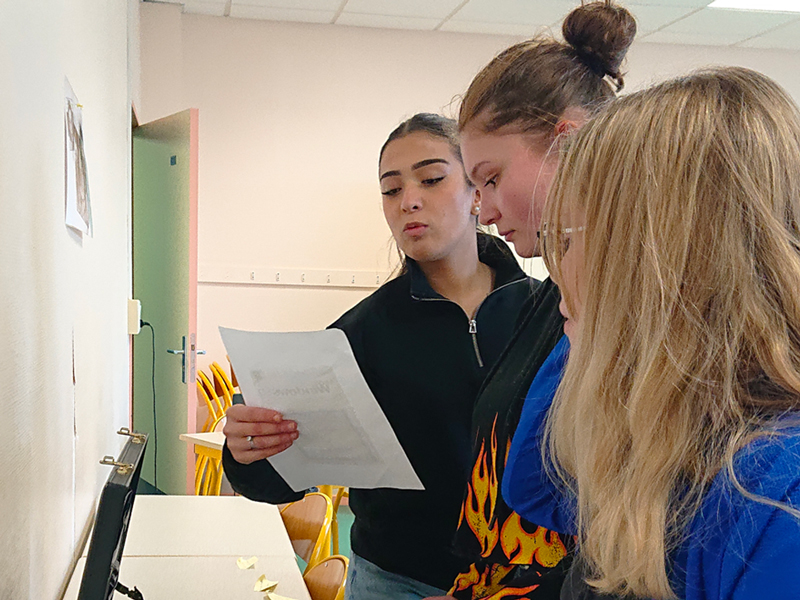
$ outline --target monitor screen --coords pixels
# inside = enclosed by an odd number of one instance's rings
[[[121,559],[143,461],[148,436],[144,434],[132,434],[122,429],[120,433],[129,437],[109,476],[101,494],[79,593],[78,600],[111,600],[117,586]],[[111,464],[107,461],[111,457],[106,457],[103,464]]]

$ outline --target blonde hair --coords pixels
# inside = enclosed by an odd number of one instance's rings
[[[667,555],[679,545],[713,478],[725,468],[740,493],[755,497],[738,483],[733,468],[734,453],[757,437],[779,434],[778,418],[800,407],[800,115],[790,97],[771,79],[744,68],[720,68],[693,73],[617,100],[576,135],[560,164],[545,216],[550,231],[570,227],[569,216],[576,209],[585,215],[585,289],[575,343],[548,422],[548,447],[557,471],[578,497],[580,549],[590,568],[592,584],[602,592],[674,599],[667,572]],[[544,258],[557,283],[561,282],[561,249],[547,239]],[[570,308],[576,299],[564,295]]]

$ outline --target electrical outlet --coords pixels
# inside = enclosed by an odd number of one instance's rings
[[[128,316],[127,320],[128,326],[128,335],[134,335],[139,334],[141,330],[141,302],[136,299],[128,299]]]

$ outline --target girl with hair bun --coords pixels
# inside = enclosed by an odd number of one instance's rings
[[[567,15],[562,27],[565,43],[545,35],[515,45],[498,54],[473,80],[462,100],[459,117],[464,166],[481,199],[480,223],[496,226],[501,236],[513,243],[518,254],[526,258],[539,255],[538,237],[544,204],[558,161],[557,145],[614,97],[623,84],[622,62],[636,32],[635,20],[627,10],[608,0],[584,4]],[[474,458],[456,538],[457,549],[470,561],[470,566],[457,577],[449,594],[459,600],[557,600],[569,563],[574,538],[562,531],[549,530],[522,518],[508,504],[501,486],[510,444],[535,375],[563,335],[563,320],[558,309],[560,294],[550,279],[543,282],[522,312],[514,337],[484,384],[473,411]]]
[[[576,135],[560,165],[546,213],[545,260],[563,294],[562,309],[571,346],[561,384],[546,419],[544,454],[568,492],[560,505],[545,501],[528,514],[544,523],[556,517],[578,534],[579,555],[562,597],[566,600],[596,598],[714,600],[788,599],[800,597],[800,199],[800,108],[774,81],[749,69],[726,67],[697,72],[622,98]],[[542,448],[531,447],[529,459],[542,458]]]

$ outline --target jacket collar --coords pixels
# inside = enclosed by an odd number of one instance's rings
[[[525,279],[526,275],[521,268],[505,241],[495,236],[478,231],[478,253],[480,261],[493,269],[495,276],[494,290],[507,284]],[[410,279],[410,290],[412,297],[426,299],[445,299],[431,287],[419,265],[412,259],[406,256],[406,264]]]

